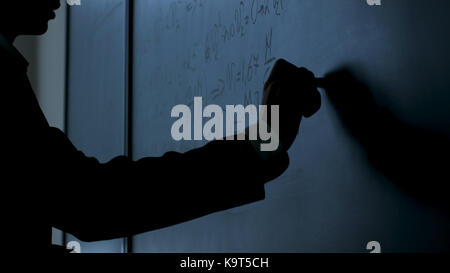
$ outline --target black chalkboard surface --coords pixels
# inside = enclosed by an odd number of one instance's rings
[[[192,105],[195,96],[202,96],[204,104],[259,104],[264,82],[276,59],[283,58],[299,66],[305,66],[320,77],[331,70],[346,65],[356,69],[358,75],[366,79],[377,99],[406,121],[448,132],[450,121],[449,69],[450,43],[447,33],[450,26],[450,3],[445,0],[422,1],[418,0],[380,1],[382,5],[372,5],[366,0],[166,0],[136,0],[134,4],[133,35],[133,154],[135,158],[151,155],[157,157],[170,150],[182,152],[205,143],[200,141],[174,141],[171,136],[171,108],[178,104]],[[208,216],[169,228],[139,235],[134,238],[133,247],[138,252],[345,252],[370,252],[366,249],[368,242],[377,241],[385,252],[448,250],[450,222],[445,215],[412,199],[371,167],[359,145],[344,131],[325,95],[324,104],[318,115],[304,121],[298,139],[290,151],[291,163],[285,174],[266,186],[266,200],[257,203]]]
[[[67,133],[76,146],[87,154],[105,161],[122,154],[130,154],[135,159],[150,156],[160,156],[169,151],[184,152],[202,145],[207,141],[175,141],[171,135],[171,128],[176,119],[171,117],[172,107],[181,104],[193,107],[195,97],[201,97],[204,105],[260,104],[264,83],[276,60],[282,58],[311,70],[319,78],[342,66],[348,67],[367,83],[377,102],[389,109],[400,119],[414,126],[450,135],[450,68],[450,40],[447,33],[450,26],[450,2],[446,0],[372,0],[99,0],[82,2],[82,7],[70,9],[68,49]],[[450,247],[450,220],[447,212],[418,201],[374,168],[361,146],[345,128],[325,91],[321,89],[324,104],[316,115],[302,121],[298,138],[290,150],[290,166],[283,175],[266,185],[266,200],[210,215],[171,227],[133,236],[131,252],[366,252],[423,252],[448,251]],[[112,241],[82,244],[82,252],[121,252],[125,248],[121,239]],[[426,186],[436,181],[422,181]],[[195,172],[202,172],[202,166],[198,166]],[[75,239],[68,234],[67,241]]]

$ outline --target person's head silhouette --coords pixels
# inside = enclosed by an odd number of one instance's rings
[[[0,6],[0,32],[6,37],[11,40],[13,40],[20,35],[42,35],[48,30],[48,21],[55,18],[54,10],[60,8],[60,0],[37,0],[29,1],[7,0],[5,1],[1,1]]]

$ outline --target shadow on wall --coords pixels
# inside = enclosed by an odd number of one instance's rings
[[[355,78],[351,68],[346,67],[326,75],[326,92],[343,123],[353,137],[358,141],[365,151],[369,160],[377,170],[387,177],[403,190],[420,201],[443,208],[450,213],[449,186],[450,176],[448,171],[450,150],[450,137],[441,133],[413,126],[399,119],[386,107],[377,104],[367,84]]]

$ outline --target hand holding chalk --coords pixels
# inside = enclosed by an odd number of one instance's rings
[[[305,68],[300,68],[284,60],[281,59],[276,62],[264,87],[263,101],[262,105],[279,105],[280,113],[280,140],[284,149],[288,149],[292,144],[295,139],[300,127],[300,123],[303,117],[309,117],[316,113],[321,108],[321,96],[317,89],[319,81],[315,78],[314,74]],[[270,118],[267,119],[270,123]]]

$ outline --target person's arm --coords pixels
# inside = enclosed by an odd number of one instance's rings
[[[86,157],[74,147],[62,132],[56,129],[49,129],[47,138],[53,167],[59,172],[53,178],[57,182],[53,188],[59,191],[52,196],[65,196],[63,200],[57,200],[59,204],[64,204],[53,214],[54,226],[62,229],[85,241],[90,241],[117,238],[168,226],[199,217],[207,214],[264,199],[264,184],[281,174],[288,167],[288,157],[285,152],[270,160],[262,160],[248,141],[214,141],[201,148],[193,150],[183,154],[171,152],[157,158],[144,158],[134,162],[126,157],[118,157],[105,164],[100,164],[96,159]]]

